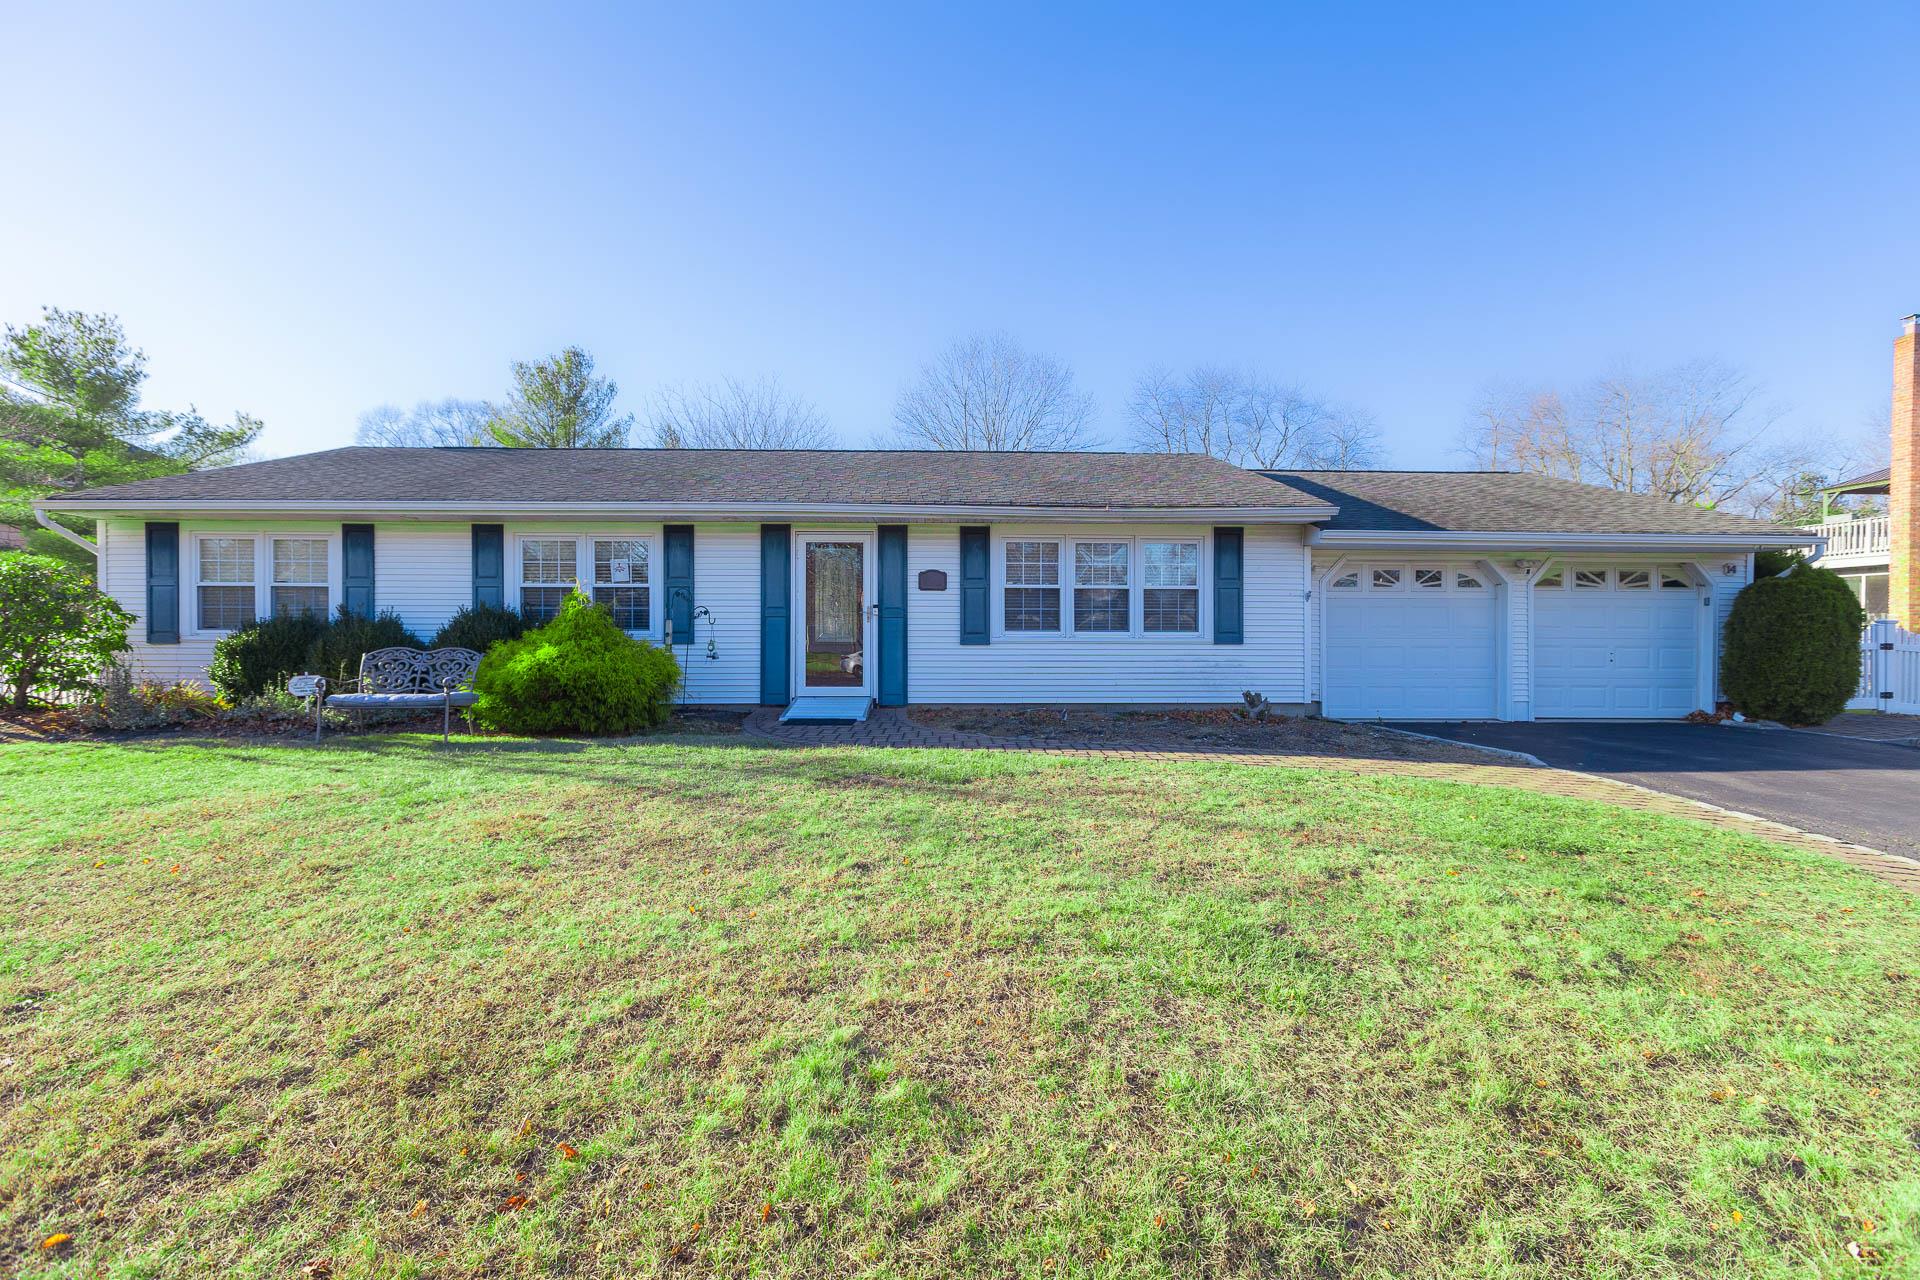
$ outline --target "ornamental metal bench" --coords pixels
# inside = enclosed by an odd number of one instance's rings
[[[482,655],[470,649],[450,647],[425,651],[401,647],[372,650],[363,655],[356,680],[342,682],[342,692],[328,693],[325,677],[297,677],[300,681],[312,680],[316,704],[316,740],[322,736],[323,708],[354,711],[440,708],[443,712],[443,741],[449,741],[451,710],[472,707],[478,697],[471,686]]]

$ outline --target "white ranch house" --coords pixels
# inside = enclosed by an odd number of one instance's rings
[[[1720,627],[1760,548],[1805,545],[1807,534],[1728,515],[1541,477],[1505,473],[1251,472],[1202,456],[854,451],[394,449],[354,447],[59,496],[38,506],[97,519],[101,584],[136,616],[131,664],[144,677],[203,680],[216,638],[248,619],[294,610],[393,611],[425,639],[463,606],[483,601],[547,615],[575,583],[609,606],[633,634],[674,645],[690,704],[779,704],[802,716],[864,716],[871,704],[1226,704],[1257,690],[1277,704],[1356,719],[1678,718],[1716,702]]]

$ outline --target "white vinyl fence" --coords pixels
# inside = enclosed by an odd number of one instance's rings
[[[1873,709],[1891,713],[1920,715],[1920,635],[1907,631],[1890,619],[1870,623],[1862,639],[1860,683],[1848,709]]]

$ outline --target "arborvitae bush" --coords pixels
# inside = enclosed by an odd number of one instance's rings
[[[1866,616],[1851,588],[1834,572],[1803,564],[1782,575],[1757,580],[1738,594],[1726,625],[1721,678],[1728,700],[1745,715],[1796,725],[1819,724],[1841,713],[1857,688],[1860,672],[1860,644]]]

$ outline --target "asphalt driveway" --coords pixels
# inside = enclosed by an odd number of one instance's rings
[[[1920,860],[1920,749],[1788,730],[1672,723],[1408,723],[1391,727],[1535,755],[1547,765],[1605,776],[1747,813]]]

